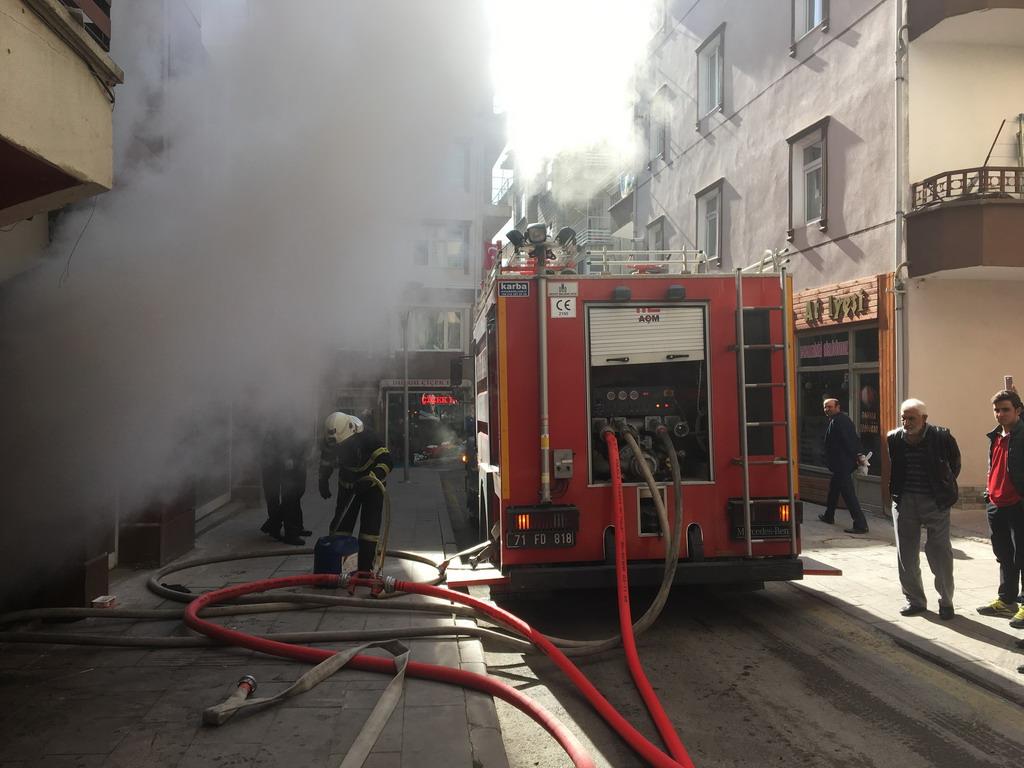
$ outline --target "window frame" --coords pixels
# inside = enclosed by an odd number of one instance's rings
[[[789,51],[790,57],[795,57],[798,43],[803,39],[815,31],[827,32],[829,30],[830,18],[829,0],[791,0],[791,45]],[[809,3],[815,3],[821,1],[821,18],[815,25],[809,25],[806,9]]]
[[[464,351],[466,338],[466,316],[465,309],[461,307],[418,306],[409,308],[410,316],[408,332],[409,336],[409,352],[436,352],[447,353]],[[442,317],[444,346],[442,348],[428,347],[419,343],[419,329],[427,327],[427,323],[436,321],[440,315]],[[449,347],[449,339],[451,331],[449,314],[458,315],[459,337],[459,347]]]
[[[699,131],[702,121],[714,113],[724,111],[725,72],[724,61],[724,34],[726,23],[722,22],[701,44],[696,50],[697,99],[696,98],[697,113],[696,127]],[[708,89],[705,81],[711,70],[708,59],[713,53],[714,59],[710,62],[716,71],[717,83],[717,98],[712,103],[706,99]]]
[[[828,179],[828,131],[830,116],[825,117],[795,134],[787,139],[789,167],[788,174],[788,223],[786,240],[792,242],[795,234],[794,217],[795,203],[799,196],[801,214],[799,224],[806,227],[816,224],[819,232],[827,232],[828,224]],[[806,222],[804,165],[802,158],[802,149],[820,142],[821,146],[821,214],[817,220]],[[796,152],[800,152],[800,176],[796,175],[797,165],[797,156]]]
[[[695,242],[698,249],[702,250],[709,261],[713,258],[721,265],[723,257],[723,225],[724,213],[723,198],[724,176],[701,189],[695,195],[696,216],[695,225]],[[707,225],[707,202],[714,197],[716,201],[716,224],[715,228],[716,248],[716,253],[714,257],[708,255],[706,248],[707,238],[709,231]]]
[[[472,236],[472,222],[467,220],[445,219],[423,221],[420,228],[421,236],[415,240],[413,259],[414,267],[430,269],[457,270],[469,275],[470,265],[470,243]],[[461,230],[464,257],[459,264],[451,264],[447,248],[441,249],[439,243],[447,244],[454,241],[450,236],[456,227]],[[420,258],[425,249],[426,263]],[[443,237],[438,236],[443,227]]]
[[[671,102],[672,92],[667,84],[662,84],[654,93],[651,99],[650,119],[648,124],[649,154],[650,162],[660,159],[668,164],[671,142]]]
[[[661,214],[650,221],[646,226],[646,231],[648,258],[649,261],[668,261],[664,254],[658,254],[657,257],[652,259],[650,252],[668,250],[667,246],[665,226],[666,216]],[[660,239],[660,247],[654,248],[653,236],[657,232]]]

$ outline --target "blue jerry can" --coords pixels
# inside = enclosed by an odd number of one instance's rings
[[[323,573],[342,574],[356,571],[357,567],[359,543],[355,537],[344,535],[333,535],[319,538],[314,546],[314,573],[319,574]]]

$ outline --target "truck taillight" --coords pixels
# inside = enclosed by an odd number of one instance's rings
[[[780,522],[790,522],[790,505],[787,503],[779,505],[779,518]]]
[[[579,530],[579,509],[573,505],[536,505],[525,507],[511,507],[506,511],[507,530],[514,531],[534,531]]]

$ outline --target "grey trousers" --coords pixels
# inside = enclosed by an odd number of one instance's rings
[[[922,526],[927,530],[925,551],[939,597],[939,607],[953,606],[954,581],[953,576],[953,556],[950,535],[950,509],[940,509],[929,495],[912,493],[903,493],[893,511],[898,557],[899,578],[904,596],[911,605],[925,607],[927,603],[920,571],[920,542]]]

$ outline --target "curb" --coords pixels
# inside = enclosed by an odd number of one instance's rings
[[[870,626],[892,639],[897,645],[977,686],[982,688],[1014,704],[1024,707],[1024,685],[1017,683],[994,671],[984,668],[984,663],[949,646],[940,646],[914,633],[888,623],[872,623]],[[828,593],[818,591],[798,582],[790,582],[793,586],[809,596],[819,599],[855,617],[864,611]]]

